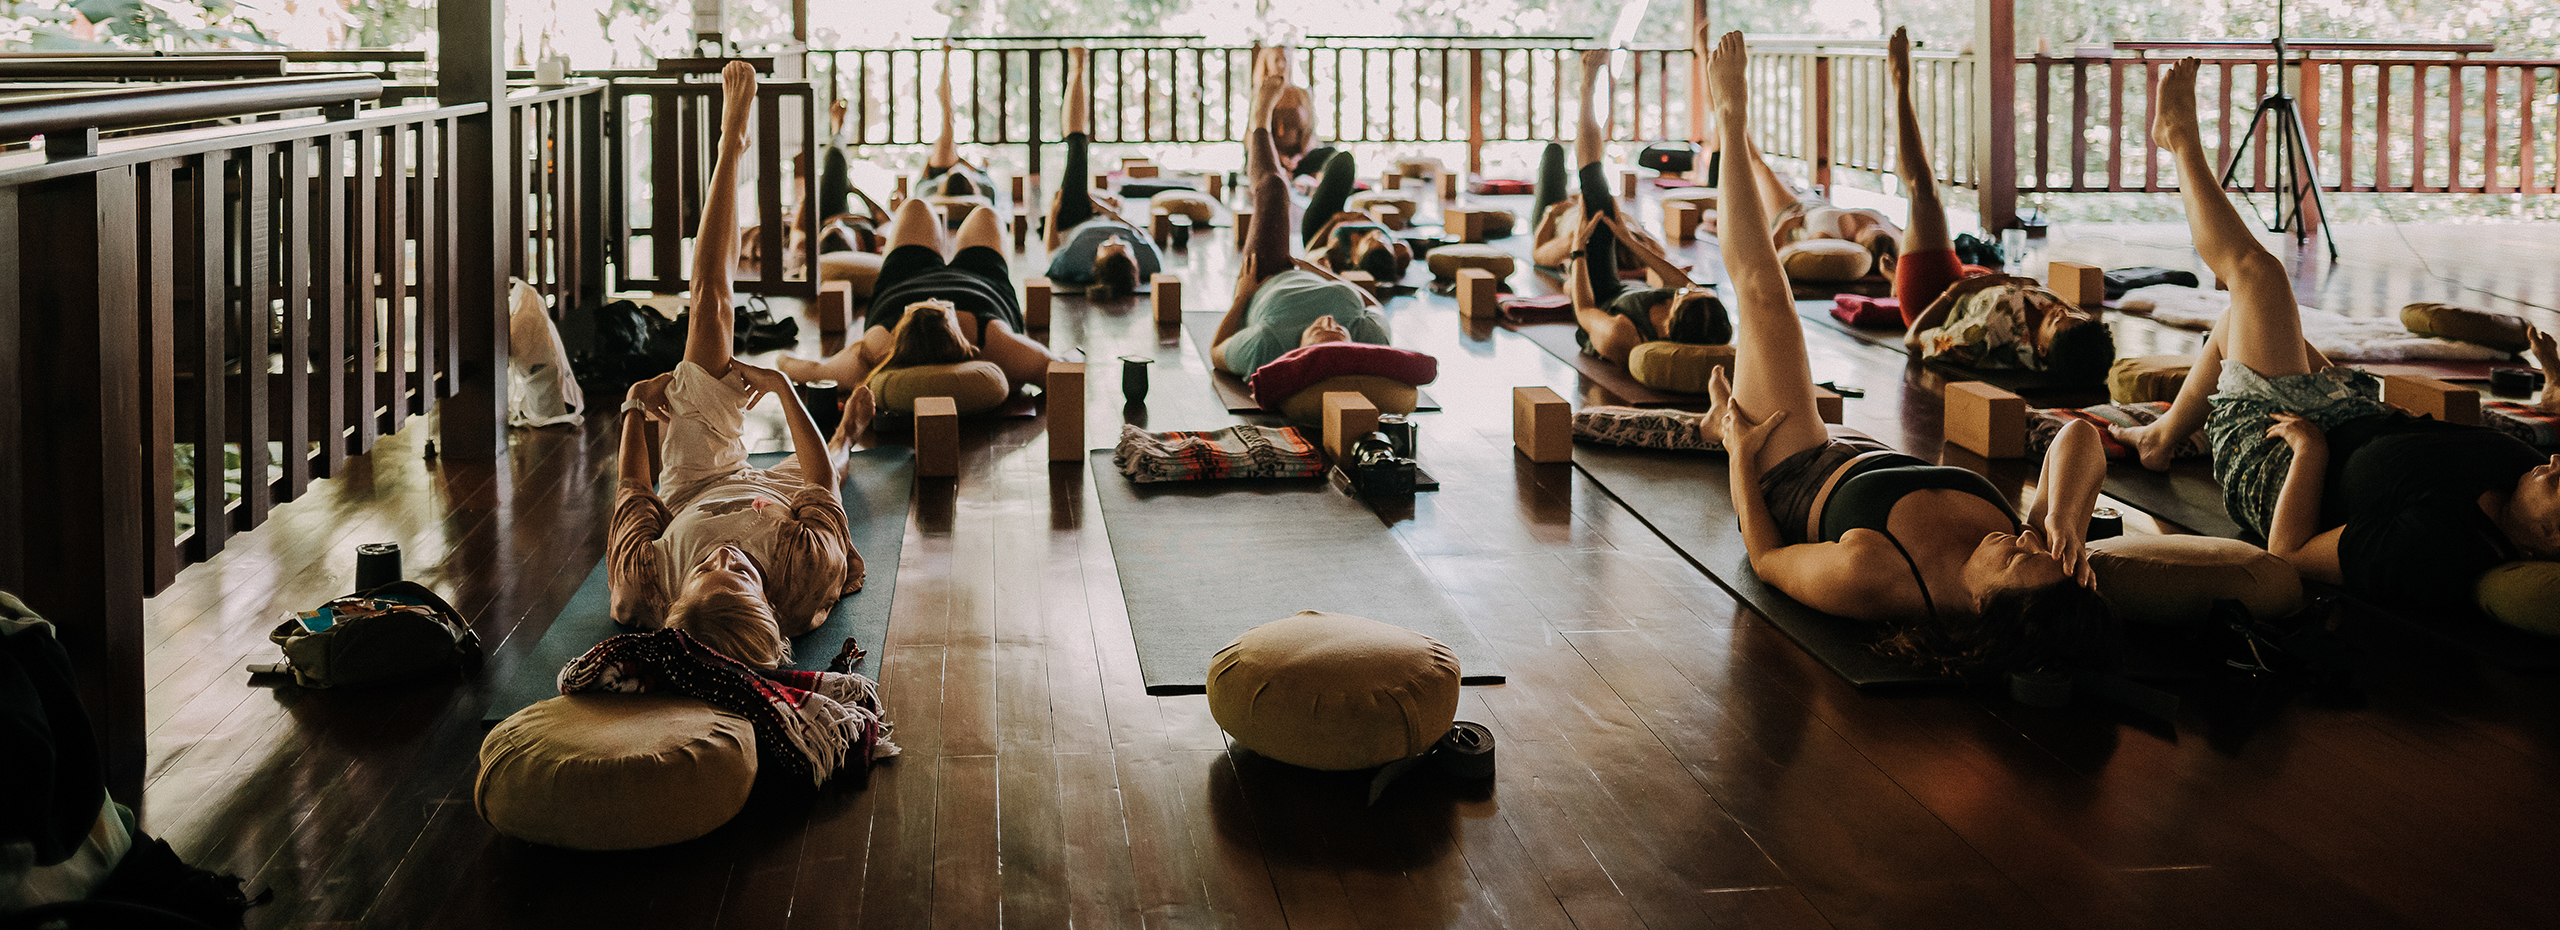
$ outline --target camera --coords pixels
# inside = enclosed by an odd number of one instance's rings
[[[1418,465],[1414,459],[1398,455],[1394,442],[1383,432],[1373,432],[1353,443],[1349,473],[1354,486],[1363,495],[1410,494],[1415,493]]]

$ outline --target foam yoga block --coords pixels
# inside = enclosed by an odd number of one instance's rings
[[[525,708],[496,725],[484,739],[474,791],[475,809],[500,833],[535,843],[584,850],[626,850],[668,845],[702,836],[729,820],[745,805],[759,766],[754,728],[746,718],[694,698],[675,695],[588,693],[555,697]]]
[[[1323,450],[1328,457],[1338,463],[1348,462],[1350,449],[1358,440],[1377,430],[1380,411],[1364,394],[1347,391],[1334,391],[1322,394]]]
[[[1250,228],[1254,218],[1254,212],[1250,210],[1240,209],[1234,212],[1234,237],[1239,253],[1248,250],[1250,246]]]
[[[1572,418],[1570,404],[1545,386],[1515,387],[1513,394],[1515,446],[1533,463],[1571,462]]]
[[[1085,365],[1062,361],[1049,364],[1044,391],[1049,461],[1082,462],[1085,455],[1085,404],[1086,384]]]
[[[1455,294],[1463,317],[1469,319],[1493,319],[1500,313],[1498,290],[1500,279],[1490,271],[1480,268],[1462,268],[1456,271]]]
[[[913,436],[916,449],[917,475],[927,477],[956,477],[958,470],[958,411],[950,397],[925,397],[915,401]]]
[[[1698,206],[1692,201],[1668,201],[1664,203],[1665,218],[1664,225],[1666,237],[1675,243],[1686,243],[1694,240],[1700,214]]]
[[[2047,287],[2073,306],[2086,307],[2099,306],[2105,298],[2104,270],[2088,264],[2064,261],[2053,261],[2048,264]]]
[[[1459,696],[1460,664],[1447,646],[1423,634],[1368,618],[1317,611],[1306,611],[1252,628],[1214,656],[1205,690],[1213,718],[1240,746],[1281,762],[1319,770],[1346,771],[1369,768],[1417,756],[1431,748],[1453,724]]]
[[[1049,325],[1054,283],[1048,277],[1033,277],[1024,280],[1023,306],[1026,326],[1032,328],[1045,328]]]
[[[1150,230],[1152,239],[1160,246],[1166,245],[1172,237],[1173,215],[1166,209],[1159,207],[1152,210]]]
[[[2429,416],[2443,421],[2465,425],[2479,425],[2481,421],[2480,397],[2477,390],[2458,386],[2438,379],[2416,375],[2389,375],[2382,380],[2382,401],[2418,416]]]
[[[1154,320],[1160,324],[1177,324],[1181,322],[1182,306],[1182,282],[1178,274],[1160,273],[1153,277],[1151,296]]]
[[[2016,458],[2025,455],[2026,403],[2020,396],[1984,382],[1952,382],[1946,385],[1944,397],[1944,435],[1947,442],[1991,459]]]

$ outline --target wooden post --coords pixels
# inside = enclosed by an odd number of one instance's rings
[[[1084,364],[1060,361],[1049,364],[1044,391],[1048,440],[1048,459],[1053,462],[1081,462],[1085,454],[1085,430],[1086,378]]]
[[[1828,197],[1832,183],[1831,130],[1831,86],[1829,64],[1831,60],[1828,55],[1814,55],[1807,59],[1809,71],[1804,77],[1809,91],[1805,96],[1807,110],[1803,119],[1806,135],[1801,143],[1812,174],[1812,183],[1817,191]]]
[[[819,295],[812,308],[815,324],[822,333],[840,333],[847,329],[852,301],[852,291],[850,281],[829,281],[821,284]]]
[[[954,399],[949,397],[925,397],[916,399],[913,417],[913,439],[915,444],[917,474],[921,477],[956,477],[959,469],[958,443],[958,415]]]
[[[461,459],[494,459],[507,449],[508,278],[517,271],[507,265],[514,250],[512,209],[507,184],[520,156],[512,148],[503,50],[506,24],[505,0],[450,0],[436,7],[439,42],[438,102],[446,106],[481,103],[488,111],[455,119],[457,162],[451,166],[458,210],[451,219],[457,232],[454,262],[459,274],[450,298],[452,311],[458,315],[458,393],[442,403],[439,421],[444,456]]]
[[[1708,139],[1706,121],[1707,102],[1708,98],[1705,83],[1705,63],[1693,54],[1690,69],[1689,117],[1690,141],[1698,146],[1700,153],[1705,153]],[[1690,28],[1687,34],[1694,37],[1699,26],[1710,22],[1709,0],[1690,0]]]
[[[2014,0],[1976,0],[1975,65],[1974,92],[1970,95],[1974,140],[1975,176],[1978,182],[1978,209],[1982,226],[1995,232],[2017,226],[2016,83]]]
[[[1481,153],[1486,138],[1483,107],[1483,65],[1481,49],[1469,49],[1467,53],[1469,75],[1467,104],[1469,133],[1467,143],[1467,173],[1471,176],[1480,176],[1483,170]]]

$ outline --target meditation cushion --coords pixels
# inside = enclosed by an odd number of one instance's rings
[[[2107,380],[2111,400],[2118,404],[2173,401],[2184,385],[2187,375],[2195,361],[2194,357],[2178,355],[2119,358],[2111,364]]]
[[[872,294],[882,266],[883,256],[877,253],[859,252],[835,252],[822,254],[819,259],[821,283],[842,281],[849,284],[853,295],[858,298],[867,298]]]
[[[1209,197],[1195,191],[1179,190],[1159,193],[1151,197],[1151,208],[1163,210],[1172,215],[1187,217],[1195,228],[1205,228],[1211,225],[1216,213],[1216,205]]]
[[[1502,209],[1486,209],[1479,208],[1478,212],[1482,217],[1479,221],[1482,227],[1484,237],[1488,239],[1508,238],[1516,233],[1519,223],[1517,216],[1513,211]]]
[[[500,833],[535,843],[584,850],[622,850],[661,846],[700,837],[731,819],[745,805],[758,769],[756,736],[748,719],[695,698],[668,694],[582,693],[551,698],[525,708],[496,725],[484,739],[474,795],[478,812]]]
[[[2529,348],[2525,322],[2519,317],[2476,310],[2441,303],[2422,302],[2406,305],[2400,312],[2401,323],[2412,333],[2466,342],[2509,352],[2523,352]]]
[[[2475,583],[2475,598],[2480,608],[2492,618],[2513,627],[2546,636],[2560,637],[2560,562],[2540,561],[2515,561],[2491,569]]]
[[[1289,398],[1322,381],[1341,376],[1366,375],[1386,378],[1407,385],[1427,384],[1436,378],[1437,362],[1433,356],[1382,345],[1347,342],[1335,342],[1303,347],[1289,352],[1260,367],[1247,379],[1257,402],[1267,409],[1277,409]]]
[[[958,411],[963,414],[984,412],[1002,404],[1011,394],[1012,386],[1000,367],[982,358],[954,364],[911,366],[876,370],[867,380],[881,410],[912,414],[916,398],[942,396],[952,398]]]
[[[1516,259],[1510,254],[1490,245],[1475,243],[1458,243],[1433,248],[1427,255],[1426,262],[1435,280],[1445,281],[1454,280],[1460,270],[1468,268],[1483,269],[1493,274],[1497,280],[1505,280],[1516,269]]]
[[[1535,192],[1534,182],[1521,179],[1489,178],[1477,178],[1468,184],[1469,193],[1482,196],[1531,194]]]
[[[1383,203],[1392,203],[1399,204],[1406,208],[1407,215],[1411,215],[1412,209],[1418,202],[1412,195],[1399,191],[1369,191],[1349,197],[1345,209],[1354,212],[1362,212],[1375,205]]]
[[[1383,414],[1410,414],[1418,407],[1419,391],[1415,386],[1388,377],[1368,374],[1345,374],[1324,379],[1283,399],[1277,410],[1289,421],[1301,423],[1319,423],[1323,416],[1322,395],[1333,392],[1352,392],[1361,394]]]
[[[1460,663],[1446,646],[1424,634],[1361,617],[1310,610],[1250,629],[1214,657],[1205,688],[1214,720],[1242,746],[1278,761],[1314,769],[1341,771],[1369,768],[1416,756],[1431,748],[1452,726],[1459,696]]]
[[[2203,620],[2216,600],[2236,600],[2259,619],[2283,618],[2298,612],[2307,604],[2298,571],[2280,557],[2247,543],[2216,536],[2122,536],[2088,543],[2089,557],[2098,581],[2098,589],[2115,618],[2130,624],[2187,625]]]
[[[1658,390],[1682,393],[1705,394],[1714,369],[1734,365],[1736,350],[1732,345],[1696,345],[1662,341],[1640,343],[1629,355],[1627,365],[1630,375],[1643,385]]]
[[[1778,258],[1791,281],[1834,282],[1851,281],[1864,277],[1874,266],[1874,257],[1867,249],[1852,241],[1836,239],[1806,239],[1791,243],[1780,250]]]

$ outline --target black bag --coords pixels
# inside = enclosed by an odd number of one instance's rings
[[[394,683],[477,663],[483,653],[478,638],[448,603],[425,586],[409,581],[399,581],[337,599],[324,606],[328,622],[299,617],[286,620],[271,633],[271,639],[283,648],[298,684],[313,688]]]
[[[1651,143],[1639,152],[1636,161],[1638,166],[1666,174],[1684,173],[1695,170],[1696,150],[1690,143],[1675,141]]]

